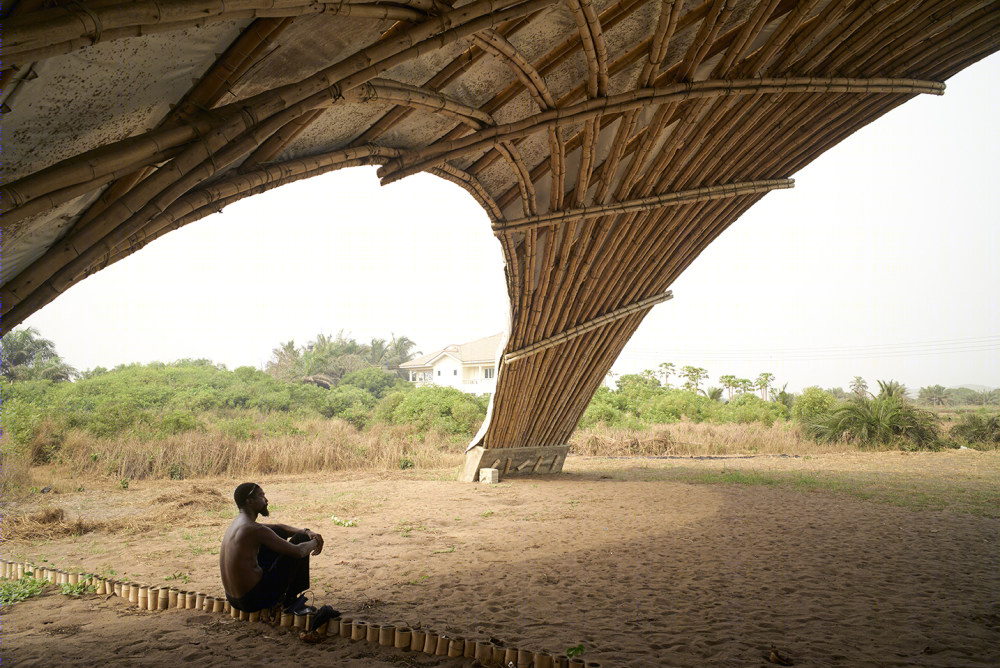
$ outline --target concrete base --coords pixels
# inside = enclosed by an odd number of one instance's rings
[[[500,480],[510,476],[557,473],[561,472],[569,449],[567,445],[517,448],[494,448],[486,449],[481,446],[477,446],[467,451],[465,465],[459,480],[466,482],[478,481],[480,469],[498,469]]]

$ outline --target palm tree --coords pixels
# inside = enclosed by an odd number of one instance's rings
[[[907,390],[905,385],[894,380],[885,381],[879,380],[878,383],[880,388],[879,397],[898,397],[902,399],[907,399]]]
[[[863,397],[867,392],[868,386],[865,380],[859,376],[855,376],[850,385],[851,391],[859,397]]]
[[[688,380],[684,384],[684,389],[695,392],[699,391],[700,382],[708,377],[708,372],[702,368],[690,366],[683,366],[680,374]]]
[[[768,372],[762,372],[756,380],[755,385],[761,392],[762,400],[763,398],[766,402],[768,398],[768,391],[772,382],[774,381],[775,376]]]
[[[373,366],[387,366],[386,361],[389,354],[390,350],[386,343],[385,339],[372,338],[368,348],[368,352],[366,356],[368,362]]]
[[[659,368],[663,378],[663,385],[666,389],[670,389],[669,381],[669,377],[674,374],[675,370],[675,366],[673,363],[666,362],[659,364]]]
[[[737,378],[731,374],[720,376],[719,382],[727,391],[729,400],[731,401],[733,397],[733,391],[736,385]]]
[[[416,344],[413,340],[406,336],[397,337],[392,333],[387,356],[386,365],[390,370],[394,370],[401,378],[406,379],[407,375],[405,371],[400,371],[399,366],[413,358],[416,355],[422,354],[418,351],[414,352]]]
[[[946,388],[941,385],[934,385],[921,388],[918,393],[918,400],[924,403],[937,406],[941,406],[946,404],[948,400],[948,394]]]
[[[715,401],[721,401],[723,393],[723,389],[719,387],[712,387],[707,389],[706,395],[710,400]]]
[[[11,380],[22,380],[35,379],[59,381],[66,381],[79,374],[74,368],[64,362],[56,352],[53,342],[40,336],[39,332],[32,326],[22,329],[10,331],[0,339],[0,370],[3,376]]]

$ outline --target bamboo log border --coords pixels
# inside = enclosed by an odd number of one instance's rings
[[[561,333],[546,338],[521,349],[506,353],[503,358],[504,363],[509,364],[517,360],[525,358],[543,351],[563,344],[582,335],[596,330],[620,319],[674,298],[671,290],[664,293],[645,298],[633,304],[625,306],[583,323]]]
[[[228,616],[235,621],[266,624],[278,628],[287,628],[296,633],[306,630],[307,624],[311,625],[313,615],[290,615],[283,613],[272,616],[270,610],[248,613],[232,608],[225,596],[184,590],[174,587],[161,587],[103,577],[92,573],[60,570],[49,564],[42,566],[30,561],[12,561],[0,558],[0,580],[15,580],[31,576],[57,586],[82,584],[94,588],[96,594],[104,596],[106,601],[113,597],[121,598],[128,605],[150,612],[163,612],[176,609]],[[390,651],[415,652],[431,655],[478,660],[483,665],[507,668],[507,663],[496,663],[493,656],[513,656],[516,668],[554,668],[561,665],[558,661],[559,654],[543,650],[512,647],[493,639],[452,637],[427,629],[412,628],[402,624],[373,622],[355,617],[339,616],[316,629],[321,637],[367,643]]]

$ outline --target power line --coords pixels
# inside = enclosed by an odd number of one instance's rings
[[[777,347],[766,349],[697,349],[665,346],[667,354],[674,356],[680,355],[710,360],[719,359],[749,358],[754,359],[779,357],[789,360],[813,360],[852,359],[871,357],[919,357],[935,355],[952,355],[985,352],[1000,351],[1000,336],[989,336],[963,339],[949,339],[930,341],[900,342],[854,346],[833,346],[798,348]]]

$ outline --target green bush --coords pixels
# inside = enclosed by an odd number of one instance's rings
[[[365,390],[355,386],[341,384],[327,393],[326,406],[323,412],[327,417],[334,417],[345,420],[360,429],[365,427],[369,420],[371,412],[375,404],[375,399],[372,394]]]
[[[338,384],[338,388],[346,385],[356,387],[366,391],[377,400],[380,399],[388,393],[398,388],[411,387],[409,383],[400,379],[395,375],[377,367],[370,367],[346,374]]]
[[[804,389],[801,395],[795,398],[791,411],[792,419],[808,429],[813,425],[823,420],[837,407],[838,403],[834,396],[818,387],[813,386]]]
[[[786,419],[790,416],[788,408],[783,403],[765,401],[761,397],[751,394],[742,394],[729,403],[727,408],[732,417],[730,421],[742,424],[758,422],[769,427],[778,419]]]
[[[820,442],[831,442],[847,438],[869,446],[889,446],[904,449],[924,449],[937,450],[945,447],[939,436],[937,417],[931,412],[917,408],[898,395],[886,394],[874,398],[858,397],[835,409],[824,418],[818,419],[807,427]]]
[[[974,447],[979,446],[994,448],[1000,447],[1000,414],[989,416],[983,410],[964,414],[959,423],[952,428],[950,434],[955,437]]]
[[[174,435],[196,430],[204,430],[204,425],[196,418],[191,413],[183,411],[172,411],[165,414],[159,419],[158,430],[164,436]]]
[[[410,424],[415,426],[419,432],[425,433],[432,430],[450,434],[459,434],[471,437],[479,427],[485,417],[486,399],[467,394],[453,388],[439,387],[425,387],[406,392],[391,413],[390,422],[394,424]]]

